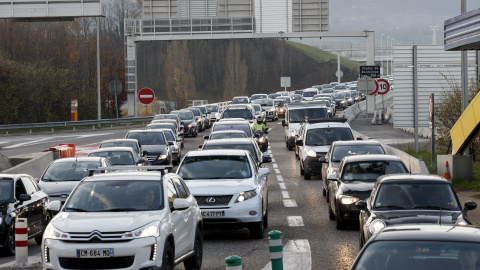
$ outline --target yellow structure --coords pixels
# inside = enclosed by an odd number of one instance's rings
[[[472,140],[473,140],[480,129],[480,95],[477,94],[450,131],[450,134],[452,139],[453,151],[455,155],[459,155],[463,154]]]

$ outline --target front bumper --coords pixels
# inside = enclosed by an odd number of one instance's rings
[[[294,147],[295,145],[295,137],[293,136],[289,136],[287,139],[287,143],[288,147]]]
[[[235,194],[229,204],[222,207],[214,207],[200,206],[200,210],[202,211],[202,216],[205,228],[227,228],[231,229],[248,227],[249,224],[262,221],[263,216],[262,201],[258,194],[255,199],[254,198],[238,203],[233,203],[237,197]],[[208,213],[217,212],[222,212],[222,215],[218,216],[206,216],[207,211]],[[251,214],[253,210],[256,214]]]
[[[135,270],[155,267],[162,264],[162,260],[164,241],[162,237],[146,237],[123,242],[117,242],[85,243],[71,242],[49,239],[44,239],[42,245],[42,260],[44,269],[89,269],[92,265],[97,269],[130,269]],[[113,257],[101,258],[77,258],[77,250],[86,250],[88,249],[113,249]],[[152,255],[156,243],[156,248],[155,261]],[[45,257],[46,253],[48,256],[48,263]]]
[[[304,170],[306,174],[315,175],[321,175],[322,169],[322,164],[319,160],[320,155],[319,157],[318,153],[316,157],[311,157],[307,156],[303,163],[304,165]]]
[[[337,198],[338,214],[341,220],[348,221],[358,221],[359,219],[360,210],[354,206],[356,205],[354,204],[348,204],[350,205],[341,204],[339,200]]]
[[[183,134],[186,135],[192,135],[196,133],[196,126],[192,126],[190,129],[188,126],[184,126],[184,129]]]
[[[276,118],[276,114],[275,111],[268,111],[267,114],[267,119],[274,119]]]

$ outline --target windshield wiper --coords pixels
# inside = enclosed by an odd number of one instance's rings
[[[88,210],[79,208],[67,207],[66,209],[67,211],[82,212],[91,212]]]
[[[452,208],[447,208],[439,206],[423,205],[425,206],[415,206],[414,209],[426,209],[443,210],[452,210]]]
[[[391,205],[393,206],[379,206],[375,207],[375,210],[379,210],[383,209],[383,210],[387,209],[396,210],[402,210],[407,209],[407,208],[399,206],[395,206]]]
[[[133,211],[138,211],[138,209],[134,208],[109,208],[111,209],[107,209],[96,211],[97,212],[116,212]]]

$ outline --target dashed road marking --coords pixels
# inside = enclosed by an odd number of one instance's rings
[[[277,174],[277,180],[280,181],[284,181],[283,177],[279,174],[278,176]]]
[[[308,240],[304,239],[299,239],[295,240],[289,240],[283,249],[283,270],[293,270],[297,269],[308,270],[312,269],[312,265],[311,254],[310,246]],[[265,266],[262,270],[272,270],[271,262]]]
[[[278,166],[275,162],[273,165],[273,168],[278,168]]]
[[[274,169],[274,170],[276,174],[280,174],[280,173],[279,169]]]
[[[293,199],[285,199],[283,200],[284,206],[285,207],[298,207],[298,206],[295,200]]]
[[[290,199],[289,193],[286,191],[282,191],[282,195],[284,199]]]
[[[297,227],[304,226],[303,220],[301,216],[287,216],[288,224],[289,226],[293,227]]]
[[[274,158],[272,158],[272,162],[276,162]]]
[[[283,183],[279,183],[280,188],[282,189],[286,189],[286,185]]]

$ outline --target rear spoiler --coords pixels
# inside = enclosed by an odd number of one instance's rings
[[[165,165],[167,166],[118,166],[104,167],[100,167],[93,169],[88,169],[89,175],[89,176],[93,176],[93,172],[101,170],[102,171],[130,171],[134,170],[149,171],[160,171],[162,175],[166,175],[165,174],[173,171],[173,166],[169,165]]]

